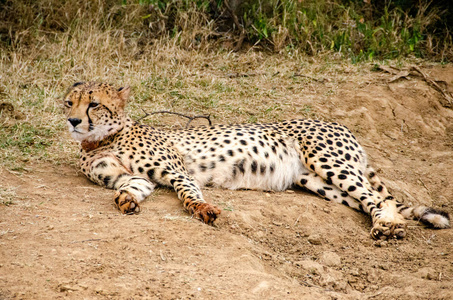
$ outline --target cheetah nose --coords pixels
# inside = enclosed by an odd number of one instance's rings
[[[78,118],[69,118],[68,120],[71,124],[74,128],[75,127],[82,122],[82,120]]]

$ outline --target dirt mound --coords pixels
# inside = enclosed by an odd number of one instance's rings
[[[0,219],[0,299],[215,299],[453,299],[453,233],[450,229],[440,231],[425,229],[415,222],[409,223],[407,239],[375,242],[369,236],[371,225],[368,217],[343,206],[327,202],[306,192],[297,190],[278,193],[251,191],[232,191],[206,188],[204,197],[224,209],[216,227],[207,226],[187,216],[173,191],[161,188],[142,205],[143,213],[133,216],[119,215],[111,200],[113,192],[92,184],[70,165],[31,165],[23,174],[0,169],[1,192]],[[441,106],[441,95],[419,78],[402,78],[388,84],[391,75],[367,72],[357,80],[340,84],[333,95],[306,98],[302,93],[294,98],[294,106],[310,105],[319,117],[344,123],[354,132],[368,153],[371,161],[396,197],[408,203],[432,205],[453,213],[451,176],[453,172],[453,111]],[[424,68],[426,73],[453,85],[453,67]],[[328,91],[329,83],[315,82]]]

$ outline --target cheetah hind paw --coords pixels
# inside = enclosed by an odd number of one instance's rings
[[[406,223],[397,223],[381,221],[376,221],[370,233],[373,239],[379,240],[380,239],[382,240],[392,238],[403,239],[406,235],[406,230],[407,226]]]
[[[214,221],[218,218],[217,217],[221,212],[221,211],[217,206],[207,203],[201,203],[195,210],[193,213],[193,217],[196,218],[209,225],[213,225]]]
[[[140,211],[140,207],[138,203],[134,198],[134,197],[127,192],[125,191],[117,191],[115,195],[115,202],[119,210],[124,214],[138,214]]]

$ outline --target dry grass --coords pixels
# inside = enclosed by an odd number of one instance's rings
[[[77,150],[69,142],[61,107],[61,97],[68,86],[77,81],[91,80],[111,83],[119,86],[130,85],[133,91],[129,108],[130,114],[136,119],[143,115],[142,109],[150,112],[164,109],[189,114],[211,114],[214,123],[259,122],[271,121],[296,116],[314,117],[318,113],[311,108],[310,94],[314,95],[320,84],[310,78],[333,78],[332,88],[344,75],[337,76],[343,68],[354,69],[356,73],[358,68],[326,61],[318,63],[309,62],[302,55],[269,55],[252,51],[243,53],[185,50],[175,45],[172,39],[162,40],[155,44],[139,49],[133,40],[127,40],[122,36],[92,30],[79,37],[61,37],[58,43],[39,43],[35,48],[2,53],[0,59],[0,74],[1,102],[9,102],[23,118],[17,119],[7,111],[2,112],[0,135],[1,163],[13,168],[21,168],[29,160],[67,161]],[[143,121],[156,126],[180,127],[186,120],[164,115],[156,115]],[[310,77],[297,76],[303,74]]]
[[[113,20],[107,16],[116,14],[113,7],[110,15],[84,23],[76,20],[86,20],[87,9],[74,12],[74,21],[61,25],[63,29],[50,35],[39,30],[11,33],[12,47],[0,52],[0,102],[13,104],[14,112],[0,110],[0,165],[20,171],[32,162],[45,160],[55,163],[76,162],[77,144],[69,142],[62,107],[61,98],[68,86],[78,81],[94,81],[107,82],[117,85],[130,85],[133,92],[128,110],[133,118],[137,119],[144,114],[142,110],[150,112],[164,109],[189,114],[210,114],[214,123],[264,122],[296,117],[308,117],[323,118],[323,114],[313,107],[335,93],[339,83],[352,76],[359,77],[365,66],[359,64],[351,65],[332,56],[309,58],[294,50],[278,54],[267,54],[253,50],[237,53],[220,48],[211,50],[194,40],[190,32],[200,32],[207,28],[190,13],[178,20],[193,28],[174,37],[162,37],[144,45],[142,35],[112,26]],[[156,115],[146,119],[144,123],[178,129],[186,121],[172,116]],[[94,12],[102,8],[93,7]]]

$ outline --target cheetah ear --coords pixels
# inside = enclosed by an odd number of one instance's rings
[[[118,89],[118,95],[119,97],[122,101],[123,107],[126,104],[129,98],[130,92],[130,87],[128,86],[124,87],[122,87]]]

